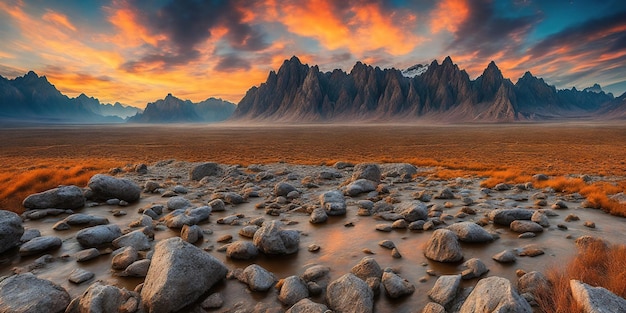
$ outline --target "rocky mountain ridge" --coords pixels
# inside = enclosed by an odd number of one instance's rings
[[[598,84],[579,92],[576,88],[559,90],[527,72],[514,84],[504,76],[493,60],[478,78],[472,81],[466,71],[462,70],[447,56],[440,65],[435,59],[430,65],[418,68],[424,73],[410,77],[405,72],[395,69],[382,69],[357,62],[349,73],[337,69],[330,72],[321,72],[318,67],[304,64],[295,56],[284,62],[277,72],[271,71],[266,82],[251,88],[237,106],[232,119],[243,120],[297,122],[380,121],[397,121],[430,120],[448,122],[494,122],[539,121],[563,119],[584,119],[607,118],[606,112],[613,110],[621,111],[622,102],[616,101],[612,94],[603,92]]]
[[[198,103],[194,103],[189,100],[182,100],[173,96],[171,93],[164,98],[148,104],[145,110],[129,118],[128,122],[133,123],[191,123],[216,122],[225,120],[231,116],[235,109],[235,104],[216,98],[210,98]]]

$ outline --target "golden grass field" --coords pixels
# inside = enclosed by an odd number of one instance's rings
[[[596,206],[617,215],[626,215],[626,209],[605,196],[626,190],[626,124],[609,125],[577,123],[560,124],[532,124],[437,126],[395,125],[308,125],[292,126],[214,125],[210,126],[168,125],[134,126],[130,125],[108,126],[62,126],[0,129],[0,159],[3,166],[0,170],[0,207],[21,212],[21,202],[27,195],[63,184],[85,185],[93,174],[107,171],[111,168],[141,163],[147,164],[166,159],[193,161],[210,161],[228,164],[246,164],[278,162],[331,165],[337,161],[364,162],[407,162],[419,166],[432,168],[428,175],[443,178],[476,175],[488,178],[482,185],[491,186],[501,182],[527,182],[535,173],[544,173],[556,177],[541,185],[586,195]],[[565,177],[570,174],[584,174],[616,177],[609,183],[588,184],[577,178]]]

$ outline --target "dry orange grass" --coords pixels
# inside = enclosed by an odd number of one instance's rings
[[[522,124],[512,125],[419,126],[413,125],[343,126],[339,125],[267,126],[243,127],[228,125],[175,127],[167,125],[149,126],[67,126],[44,128],[0,129],[0,164],[4,165],[4,170],[0,170],[0,189],[11,189],[0,194],[1,203],[20,203],[28,192],[15,190],[29,190],[36,192],[75,180],[79,184],[83,184],[87,175],[71,174],[67,167],[84,166],[85,173],[101,172],[122,164],[151,163],[166,159],[175,159],[195,162],[210,161],[228,164],[243,164],[282,162],[317,165],[322,164],[333,165],[336,161],[361,162],[406,162],[421,167],[435,168],[428,175],[443,179],[473,175],[487,178],[486,185],[507,182],[519,183],[529,181],[530,175],[541,172],[550,175],[563,175],[575,173],[626,177],[626,125]],[[603,208],[611,208],[614,204],[603,197],[601,187],[598,194],[588,191],[589,196]],[[43,165],[56,174],[43,172],[26,174],[28,165],[34,170]],[[37,183],[47,179],[48,184]]]
[[[593,286],[601,286],[622,297],[626,297],[626,245],[620,245],[606,246],[604,242],[594,241],[579,250],[579,254],[564,267],[560,266],[551,268],[546,271],[546,276],[552,285],[549,289],[542,292],[537,300],[542,311],[548,313],[556,312],[557,313],[582,312],[582,309],[575,302],[572,296],[569,282],[573,279],[581,281]]]

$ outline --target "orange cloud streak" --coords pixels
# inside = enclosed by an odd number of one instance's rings
[[[438,3],[436,9],[431,14],[431,19],[430,26],[433,33],[437,33],[445,29],[446,30],[452,33],[456,32],[461,24],[465,21],[469,14],[469,6],[466,0],[445,0]]]
[[[49,9],[47,13],[43,15],[42,19],[45,21],[51,22],[65,27],[70,30],[75,31],[77,30],[75,26],[68,20],[67,16],[64,15],[53,11]]]

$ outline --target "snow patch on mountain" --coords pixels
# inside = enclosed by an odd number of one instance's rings
[[[429,66],[428,65],[416,64],[406,69],[401,71],[403,76],[410,78],[416,77],[421,75],[427,71]]]

